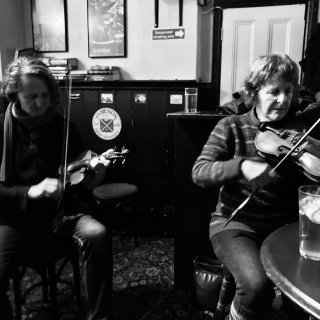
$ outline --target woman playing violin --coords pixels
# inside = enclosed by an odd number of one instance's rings
[[[0,116],[0,127],[3,134],[0,138],[1,169],[0,174],[0,300],[0,319],[13,319],[7,295],[9,284],[10,271],[23,253],[34,252],[40,252],[46,249],[41,247],[51,235],[54,220],[57,213],[57,200],[61,196],[62,186],[58,174],[62,156],[64,128],[64,120],[56,110],[59,99],[57,84],[50,71],[42,61],[34,58],[19,58],[10,65],[5,76],[2,88],[2,92],[9,102],[6,112]],[[56,233],[65,237],[78,239],[80,250],[83,255],[84,265],[84,279],[88,311],[88,319],[108,319],[109,314],[108,305],[108,273],[112,273],[108,263],[111,252],[107,252],[107,231],[105,226],[89,214],[76,212],[71,215],[63,217]],[[90,169],[83,182],[84,186],[93,187],[103,180],[107,168],[110,162],[104,159],[95,158],[87,164]],[[74,127],[70,124],[68,157],[71,160],[84,150],[79,134]]]
[[[303,124],[296,120],[291,105],[292,100],[298,86],[298,79],[299,73],[297,65],[285,54],[272,54],[259,58],[252,66],[243,84],[243,93],[250,110],[244,114],[227,116],[218,122],[209,137],[200,155],[195,162],[192,171],[193,182],[202,187],[220,186],[218,203],[210,221],[210,237],[215,254],[227,268],[235,279],[236,287],[236,293],[231,305],[229,316],[229,320],[258,320],[267,319],[269,314],[274,297],[273,285],[266,275],[261,262],[259,252],[261,244],[268,234],[283,225],[298,219],[298,189],[305,177],[297,170],[287,169],[274,172],[271,165],[257,153],[255,142],[256,136],[262,123],[281,127],[281,124],[296,123],[299,130],[303,130]],[[254,190],[255,194],[245,207],[227,224],[225,224],[236,209]]]

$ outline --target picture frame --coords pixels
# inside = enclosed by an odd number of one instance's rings
[[[100,99],[102,104],[113,104],[114,102],[114,97],[113,93],[101,93],[101,97]]]
[[[68,51],[67,28],[67,11],[66,0],[31,0],[32,29],[33,39],[33,47],[35,52],[64,52]]]
[[[147,95],[144,93],[138,93],[134,95],[134,102],[140,104],[145,104],[147,101]]]
[[[87,12],[88,34],[88,54],[90,58],[105,58],[126,57],[126,0],[87,0]]]

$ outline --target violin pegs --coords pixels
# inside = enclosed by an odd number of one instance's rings
[[[129,152],[129,151],[124,145],[122,148],[122,153],[124,154],[128,154]]]
[[[259,130],[263,132],[264,131],[266,130],[267,124],[266,122],[262,123],[261,122],[259,129]]]

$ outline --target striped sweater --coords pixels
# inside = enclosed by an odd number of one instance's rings
[[[258,154],[255,145],[255,138],[259,130],[260,123],[256,116],[255,108],[243,115],[232,115],[221,119],[211,133],[200,155],[195,162],[192,171],[192,180],[201,187],[220,187],[218,202],[215,211],[212,215],[210,235],[221,231],[224,223],[233,212],[252,191],[250,183],[245,180],[240,169],[241,162],[246,159],[262,162],[267,161]],[[298,172],[297,168],[288,162],[279,173],[279,178],[275,183],[257,191],[247,205],[236,215],[231,223],[227,225],[226,229],[237,228],[258,232],[268,232],[288,222],[292,222],[298,218],[298,187],[305,182],[302,174]]]

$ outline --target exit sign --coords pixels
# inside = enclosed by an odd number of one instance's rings
[[[154,29],[152,32],[152,39],[155,40],[160,40],[179,39],[184,39],[185,37],[185,29],[183,28],[174,28],[172,29]]]

